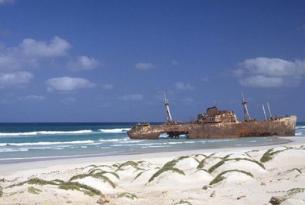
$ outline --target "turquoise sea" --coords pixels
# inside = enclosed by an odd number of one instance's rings
[[[127,135],[127,131],[136,123],[0,123],[0,164],[22,162],[40,160],[50,160],[60,158],[99,156],[120,155],[144,153],[201,149],[233,147],[256,146],[262,145],[279,144],[287,142],[287,140],[274,137],[254,137],[237,139],[201,140],[195,140],[187,139],[183,136],[179,139],[168,139],[166,135],[162,136],[160,140],[130,140]],[[305,123],[298,123],[296,129],[296,136],[305,137]]]

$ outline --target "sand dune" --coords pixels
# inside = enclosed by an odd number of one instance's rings
[[[36,170],[27,170],[9,175],[1,178],[0,204],[111,204],[169,204],[176,205],[217,204],[269,204],[272,197],[281,204],[305,204],[305,146],[301,145],[281,146],[268,149],[235,151],[218,152],[210,153],[206,152],[181,156],[148,158],[136,160],[98,163],[71,168],[67,167],[56,169],[52,167]]]

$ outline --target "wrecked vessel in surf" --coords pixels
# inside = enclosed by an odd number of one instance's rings
[[[190,122],[178,122],[173,120],[170,109],[168,100],[165,95],[164,101],[164,105],[167,119],[165,123],[161,124],[140,123],[131,128],[127,133],[130,139],[158,139],[161,134],[166,134],[171,138],[177,138],[181,135],[185,135],[189,138],[194,139],[198,138],[199,139],[236,138],[242,137],[275,136],[294,136],[297,117],[294,115],[280,117],[272,116],[269,103],[267,103],[268,112],[269,116],[267,117],[264,105],[262,105],[265,118],[264,120],[256,120],[251,118],[249,114],[247,103],[248,103],[243,96],[242,101],[242,105],[244,116],[244,120],[240,121],[233,111],[221,110],[214,106],[207,109],[205,113],[198,114],[197,119]]]

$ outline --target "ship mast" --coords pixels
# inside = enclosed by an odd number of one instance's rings
[[[264,113],[265,120],[267,120],[267,117],[265,109],[264,104],[262,104],[263,113]]]
[[[272,118],[271,107],[270,109],[270,104],[271,103],[267,102],[267,106],[270,118]]]
[[[242,95],[242,104],[244,115],[244,120],[247,121],[251,120],[249,113],[247,103],[248,105],[248,103],[245,98],[243,94]]]
[[[173,120],[172,116],[170,111],[169,102],[167,98],[166,93],[164,93],[164,101],[165,111],[167,122],[172,122]]]

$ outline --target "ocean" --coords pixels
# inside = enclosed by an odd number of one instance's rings
[[[40,160],[49,160],[63,158],[121,155],[171,151],[177,151],[197,149],[223,148],[232,147],[257,146],[264,145],[279,144],[287,142],[287,140],[274,137],[255,137],[235,139],[197,140],[187,139],[184,135],[179,139],[168,139],[166,135],[162,136],[159,140],[130,140],[127,135],[127,131],[136,123],[0,123],[0,164],[22,162]],[[298,123],[296,129],[296,136],[305,137],[305,123]]]

